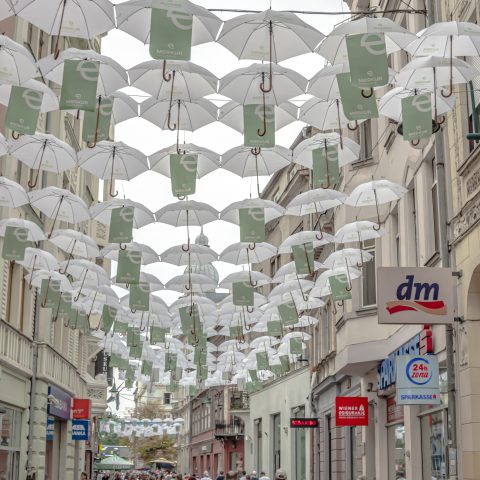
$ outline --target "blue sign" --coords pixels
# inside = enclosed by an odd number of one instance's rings
[[[46,436],[46,440],[49,441],[53,441],[54,437],[55,425],[55,418],[53,417],[48,416],[47,419]]]
[[[48,406],[47,413],[50,415],[67,420],[71,419],[71,411],[72,397],[65,392],[53,386],[48,386]]]
[[[88,441],[89,437],[89,420],[72,420],[72,440],[77,441]]]

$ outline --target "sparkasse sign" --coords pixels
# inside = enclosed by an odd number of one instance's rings
[[[378,322],[392,324],[449,324],[453,322],[454,316],[453,284],[452,269],[445,268],[422,267],[418,268],[402,267],[378,267],[377,272],[377,288]]]
[[[368,426],[368,397],[336,397],[336,426]]]

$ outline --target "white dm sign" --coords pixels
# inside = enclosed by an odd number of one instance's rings
[[[440,404],[440,394],[439,381],[438,360],[435,355],[427,355],[423,356],[417,355],[404,355],[397,357],[396,366],[396,401],[398,405],[415,405],[424,404],[433,405]]]
[[[377,290],[378,322],[392,324],[449,324],[453,322],[454,316],[453,283],[452,270],[448,268],[440,268],[426,267],[420,268],[378,267],[377,272]]]

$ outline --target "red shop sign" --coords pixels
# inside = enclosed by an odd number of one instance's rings
[[[73,399],[73,414],[72,419],[82,419],[87,420],[90,418],[91,400],[87,399]]]
[[[368,426],[368,397],[336,397],[336,426]]]

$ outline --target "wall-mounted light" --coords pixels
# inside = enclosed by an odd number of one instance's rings
[[[374,387],[374,384],[371,382],[369,382],[367,386],[367,392],[378,392],[378,388]]]

